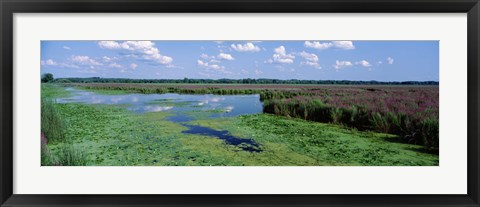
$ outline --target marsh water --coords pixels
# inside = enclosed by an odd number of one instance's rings
[[[65,89],[70,91],[72,95],[67,98],[57,98],[56,103],[75,103],[115,105],[123,107],[135,113],[144,113],[165,111],[173,113],[175,115],[166,117],[169,121],[181,124],[189,129],[181,132],[185,134],[195,134],[214,137],[224,140],[228,144],[237,146],[246,151],[253,152],[261,152],[260,146],[251,138],[241,138],[233,136],[226,130],[217,130],[202,126],[186,124],[188,122],[198,119],[198,116],[193,116],[194,113],[202,114],[204,118],[211,119],[222,117],[226,117],[262,113],[263,105],[258,94],[254,95],[224,95],[202,94],[198,95],[166,93],[168,94],[141,94],[133,93],[109,95],[111,94],[103,94],[72,88]]]

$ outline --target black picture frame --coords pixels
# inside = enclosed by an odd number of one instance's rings
[[[1,20],[1,48],[0,52],[1,74],[1,88],[0,92],[2,124],[0,131],[0,200],[1,206],[480,206],[479,173],[479,102],[480,83],[479,50],[480,46],[479,37],[480,4],[478,0],[338,0],[222,0],[89,0],[82,1],[51,0],[0,0]],[[467,13],[468,25],[468,193],[464,195],[331,195],[33,195],[13,194],[13,111],[13,50],[13,14],[18,13],[115,13],[117,12],[152,13],[160,12],[169,13],[203,13],[210,12],[255,13],[259,12],[270,13],[286,12],[291,13],[316,13],[321,12],[338,13]]]

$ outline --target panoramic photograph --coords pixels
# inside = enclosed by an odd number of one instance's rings
[[[279,40],[174,41],[138,40],[59,41],[41,41],[40,79],[41,83],[41,166],[439,166],[439,41],[413,41]]]

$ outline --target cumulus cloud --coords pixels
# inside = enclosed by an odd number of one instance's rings
[[[352,41],[332,41],[332,42],[334,46],[334,48],[336,48],[346,50],[351,50],[355,49],[355,46],[354,46]]]
[[[43,60],[41,61],[41,65],[56,66],[59,64],[51,59],[49,59],[45,61]]]
[[[365,60],[360,60],[362,61],[355,62],[355,64],[360,65],[363,67],[366,67],[367,68],[372,66],[369,62]]]
[[[41,65],[44,66],[53,66],[65,68],[81,68],[76,64],[74,62],[73,64],[71,60],[66,62],[63,62],[59,63],[51,59],[46,59],[48,60],[41,60]]]
[[[203,59],[209,59],[216,58],[214,56],[210,56],[204,53],[199,56]]]
[[[295,56],[294,56],[291,54],[287,54],[284,46],[280,46],[280,47],[274,49],[274,53],[272,59],[267,60],[268,63],[273,63],[286,64],[290,64],[294,62]]]
[[[333,67],[338,70],[343,68],[353,66],[353,64],[349,61],[342,61],[336,60],[335,66],[334,64]]]
[[[393,64],[394,60],[393,58],[389,57],[387,59],[387,63],[389,64]]]
[[[309,42],[311,41],[305,41],[304,46],[308,48],[312,48],[322,50],[327,49],[333,46],[333,44],[329,42],[327,43],[321,43],[317,41]]]
[[[70,60],[74,63],[82,65],[95,66],[99,66],[103,65],[103,64],[94,59],[93,59],[88,56],[76,56],[74,55],[70,57]]]
[[[109,64],[108,67],[117,68],[123,68],[123,66],[114,62],[114,63]]]
[[[132,69],[135,69],[139,66],[137,64],[133,63],[131,64],[130,65],[131,70]]]
[[[120,58],[114,57],[104,56],[101,58],[103,60],[101,61],[108,62],[106,63],[118,60]]]
[[[224,66],[220,65],[219,63],[224,60],[230,60],[228,61],[234,60],[234,57],[230,54],[225,53],[221,52],[216,56],[211,56],[207,54],[204,53],[200,55],[201,60],[197,60],[197,66],[210,70],[220,71],[227,74],[227,73],[231,73],[230,71],[226,71]]]
[[[150,60],[158,63],[164,65],[171,65],[173,61],[173,58],[160,54],[160,52],[153,42],[149,41],[126,41],[122,42],[110,41],[101,41],[97,43],[101,48],[106,49],[120,49],[130,51],[134,53],[140,53],[139,57],[145,60]]]
[[[260,48],[252,43],[250,42],[249,42],[245,44],[232,44],[231,47],[233,49],[236,51],[241,52],[259,52],[260,50]]]
[[[233,56],[231,54],[221,53],[218,55],[217,54],[217,58],[221,60],[234,60]]]
[[[355,46],[354,46],[352,41],[333,41],[329,42],[321,43],[318,41],[305,41],[304,46],[308,48],[312,48],[320,50],[323,50],[331,48],[346,50],[351,50],[355,49]]]
[[[209,55],[204,53],[200,55],[200,58],[210,62],[211,63],[218,63],[222,62],[219,60],[234,60],[233,56],[231,54],[227,54],[222,52],[219,55],[215,56],[209,56]]]
[[[115,41],[100,41],[98,44],[101,48],[106,49],[120,49],[121,47],[119,43]]]
[[[201,60],[197,60],[197,65],[203,68],[216,70],[217,71],[224,71],[225,68],[222,66],[215,64],[210,64],[207,62],[205,62]]]
[[[321,67],[319,63],[318,64],[319,59],[317,55],[312,53],[307,53],[309,52],[302,51],[302,52],[298,54],[306,60],[300,64],[302,64],[314,67],[314,68],[321,69]]]

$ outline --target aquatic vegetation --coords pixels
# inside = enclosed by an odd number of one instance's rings
[[[65,123],[65,121],[57,107],[57,105],[52,99],[54,96],[67,97],[69,93],[58,87],[52,85],[42,84],[42,92],[45,91],[42,95],[41,104],[41,166],[48,166],[52,165],[61,166],[59,165],[65,166],[86,165],[86,158],[84,152],[76,147],[74,145],[71,140],[66,135],[68,129]],[[53,152],[49,149],[49,145],[56,145],[58,149],[57,152]]]
[[[389,85],[385,86],[379,85],[324,85],[252,84],[140,84],[115,83],[71,83],[67,86],[79,86],[95,90],[109,90],[132,91],[140,93],[169,93],[192,94],[218,94],[222,95],[229,94],[260,94],[260,99],[263,103],[263,112],[283,116],[299,118],[319,122],[340,124],[362,130],[372,130],[378,132],[397,134],[407,143],[423,145],[430,150],[438,151],[439,143],[439,134],[434,132],[439,130],[438,118],[439,114],[439,93],[438,86],[395,86]]]
[[[241,138],[230,135],[229,131],[223,130],[219,131],[206,127],[195,125],[182,124],[182,125],[187,127],[190,129],[183,131],[182,132],[182,133],[189,134],[197,134],[201,135],[217,137],[218,138],[225,141],[227,144],[234,145],[239,147],[243,150],[250,152],[260,152],[262,151],[260,145],[250,138]]]
[[[88,160],[87,159],[85,151],[82,149],[80,149],[70,142],[70,143],[57,144],[56,148],[57,148],[56,152],[52,152],[47,144],[42,143],[41,148],[41,165],[44,166],[83,166],[87,165]]]
[[[70,93],[70,92],[67,91],[62,87],[58,85],[54,84],[46,83],[42,83],[41,86],[41,97],[44,98],[52,99],[53,98],[64,98],[69,97]]]
[[[264,114],[220,117],[216,115],[227,114],[224,108],[207,110],[196,108],[181,113],[174,111],[165,111],[138,113],[123,105],[110,104],[54,103],[59,115],[64,121],[66,129],[65,135],[70,142],[48,143],[47,148],[42,149],[42,164],[53,165],[137,166],[148,166],[152,165],[165,166],[321,166],[343,165],[376,166],[410,166],[414,165],[431,166],[438,166],[438,155],[426,152],[422,146],[398,142],[402,138],[396,135],[359,130],[352,126],[306,121],[311,113],[297,113],[303,116],[276,115]],[[349,114],[358,114],[358,111],[332,110],[327,114],[332,118],[326,122],[347,123],[347,119],[355,123],[356,118],[345,118]],[[436,134],[434,119],[426,122],[424,129],[427,134]],[[208,129],[200,133],[185,133],[193,128]],[[238,138],[239,143],[233,143],[219,137]],[[329,107],[325,102],[315,101],[311,103],[323,107]],[[160,104],[172,102],[173,100],[154,100]],[[245,149],[259,149],[254,152]],[[278,101],[288,101],[288,97]],[[182,105],[182,100],[174,100]],[[189,117],[183,120],[182,116]]]
[[[202,120],[192,121],[191,123],[212,128],[218,130],[228,130],[232,135],[240,137],[250,137],[263,146],[261,153],[275,155],[280,157],[291,153],[296,155],[310,158],[314,164],[297,164],[300,165],[336,165],[365,166],[369,165],[378,166],[385,166],[402,165],[406,166],[419,165],[426,165],[433,166],[438,165],[438,155],[427,153],[422,150],[422,146],[414,145],[398,142],[398,137],[394,135],[388,134],[369,132],[364,132],[334,125],[307,121],[266,114],[258,114],[256,115],[248,115],[221,119],[214,122],[206,120]],[[279,165],[292,165],[292,163],[288,162],[286,163]]]

